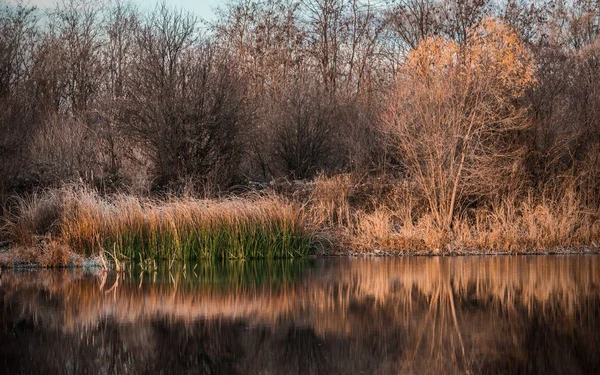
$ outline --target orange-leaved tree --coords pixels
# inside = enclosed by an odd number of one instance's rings
[[[519,145],[519,134],[528,126],[527,109],[519,105],[519,98],[535,82],[532,57],[514,31],[496,19],[487,18],[471,30],[464,44],[440,37],[433,37],[423,40],[409,55],[400,70],[396,87],[392,94],[389,108],[382,121],[394,136],[396,148],[409,176],[415,180],[426,198],[435,221],[441,228],[449,230],[466,197],[473,199],[505,190],[515,190],[522,181],[522,149]]]

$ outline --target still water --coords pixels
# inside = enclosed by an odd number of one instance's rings
[[[579,255],[575,256],[525,256],[430,258],[425,257],[364,259],[332,258],[269,262],[253,261],[206,265],[131,265],[122,273],[81,270],[4,271],[0,281],[0,374],[262,374],[535,373],[600,374],[600,255]]]

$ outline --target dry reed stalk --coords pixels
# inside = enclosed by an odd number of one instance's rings
[[[520,253],[546,251],[561,251],[597,247],[600,242],[600,209],[584,205],[575,189],[567,186],[556,192],[542,194],[541,198],[536,198],[531,193],[524,198],[510,197],[496,200],[487,206],[473,209],[454,219],[451,231],[440,227],[435,218],[419,201],[419,196],[406,189],[399,189],[383,199],[375,209],[370,211],[357,208],[348,208],[350,214],[347,225],[337,231],[338,240],[355,252],[420,253],[436,254],[453,253]],[[317,214],[325,212],[326,217],[332,216],[330,211],[311,211]]]
[[[10,237],[18,244],[32,246],[40,242],[38,236],[45,236],[81,253],[94,256],[104,250],[112,252],[112,256],[139,260],[153,259],[246,258],[271,258],[305,256],[314,249],[314,237],[304,224],[305,219],[296,206],[275,196],[260,196],[244,199],[237,198],[217,200],[204,200],[192,198],[170,198],[165,201],[160,201],[121,195],[105,198],[92,191],[79,188],[65,188],[35,197],[23,205],[22,215],[18,215],[5,227]],[[37,228],[36,214],[45,211],[49,202],[54,202],[57,196],[60,203],[52,205],[56,219],[51,225],[41,229]]]
[[[346,173],[329,178],[322,176],[317,177],[314,182],[314,186],[309,201],[310,205],[309,214],[313,219],[313,223],[317,228],[332,229],[338,229],[346,227],[352,222],[352,216],[349,198],[353,188],[353,184],[352,177]]]
[[[595,248],[600,242],[600,209],[585,205],[576,190],[569,186],[537,196],[532,193],[524,197],[503,197],[479,207],[461,211],[461,215],[454,218],[451,230],[442,228],[421,197],[407,184],[356,200],[363,186],[356,183],[349,174],[331,178],[317,177],[307,201],[288,201],[276,195],[255,196],[214,200],[171,197],[162,201],[125,195],[102,197],[90,190],[68,187],[39,194],[28,200],[19,200],[19,213],[7,221],[4,230],[16,245],[36,248],[50,240],[65,244],[79,253],[94,255],[106,250],[114,256],[142,261],[146,259],[264,258],[305,256],[316,249],[315,233],[328,240],[338,252],[426,254],[469,253],[520,253]]]

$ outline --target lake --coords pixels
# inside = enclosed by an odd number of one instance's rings
[[[297,260],[232,262],[191,265],[146,263],[128,266],[120,273],[89,269],[41,270],[4,270],[0,280],[0,374],[312,374],[537,373],[600,374],[600,255],[554,255],[544,256],[423,257],[389,258],[321,258]]]

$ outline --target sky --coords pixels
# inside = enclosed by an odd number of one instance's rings
[[[214,15],[213,9],[218,5],[224,2],[224,0],[164,0],[169,5],[188,10],[194,13],[205,20],[209,20],[213,19]],[[26,5],[38,6],[40,8],[48,8],[54,6],[58,0],[20,0]],[[152,8],[159,0],[132,0],[136,3],[139,4],[141,8]],[[17,3],[19,0],[8,0],[9,3]]]
[[[217,6],[224,2],[223,0],[165,0],[167,4],[173,6],[187,10],[191,11],[200,17],[206,20],[210,20],[214,15],[213,9]],[[153,7],[158,0],[136,0],[136,2],[140,4],[144,7]]]

